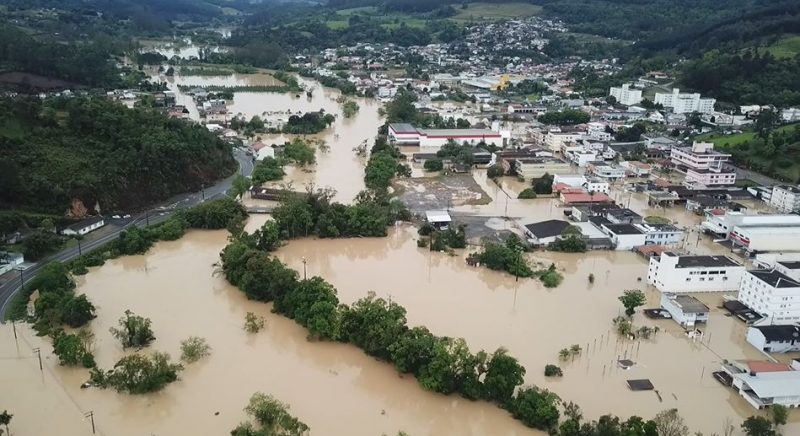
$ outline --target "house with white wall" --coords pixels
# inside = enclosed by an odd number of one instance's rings
[[[661,308],[665,310],[670,314],[672,319],[685,328],[690,328],[694,327],[699,323],[704,323],[708,322],[710,310],[708,306],[690,295],[667,293],[662,293],[660,302]]]
[[[60,234],[67,236],[72,236],[83,235],[100,228],[105,225],[104,218],[98,215],[83,220],[69,226],[62,230]]]
[[[704,292],[721,292],[738,290],[740,283],[745,272],[745,267],[727,256],[698,255],[693,256],[677,254],[673,252],[665,251],[659,256],[651,257],[649,261],[647,281],[662,292],[681,293]]]
[[[794,364],[790,365],[772,362],[750,361],[723,362],[721,371],[733,389],[739,393],[751,406],[757,409],[767,408],[778,404],[788,407],[800,407],[800,373]]]
[[[754,325],[747,328],[746,338],[749,343],[761,351],[769,353],[776,353],[795,352],[800,351],[800,328],[796,325],[766,325],[758,326]]]

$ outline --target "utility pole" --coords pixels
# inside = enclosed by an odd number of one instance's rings
[[[202,201],[205,201],[205,185],[203,184],[202,183],[201,188]]]
[[[17,341],[17,334],[15,325],[15,321],[13,319],[12,322],[12,327],[15,340],[16,343]]]
[[[41,372],[43,372],[43,367],[40,348],[34,348],[33,350],[37,355]]]
[[[95,434],[96,434],[96,429],[94,420],[94,416],[93,411],[90,411],[86,413],[83,416],[90,419],[92,427],[92,433]]]
[[[304,257],[302,257],[303,269],[304,276],[304,280],[307,280],[307,271],[306,267],[307,263],[307,259]]]
[[[78,246],[79,256],[82,256],[82,250],[81,243],[80,239],[77,239]]]
[[[21,288],[24,288],[24,269],[20,267],[17,267],[18,272],[19,270],[20,276]]]
[[[149,209],[147,209],[146,212],[146,225],[148,226],[150,225],[149,218]]]

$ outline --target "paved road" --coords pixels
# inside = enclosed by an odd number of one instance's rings
[[[224,195],[230,188],[235,175],[233,175],[216,183],[198,192],[182,194],[174,197],[148,210],[133,215],[130,219],[122,220],[115,220],[109,225],[114,227],[111,232],[95,238],[89,237],[80,243],[80,252],[89,251],[117,238],[122,231],[132,226],[143,227],[149,224],[156,224],[166,220],[179,208],[190,207],[209,199]],[[65,249],[38,262],[34,263],[20,275],[21,279],[12,279],[0,285],[0,321],[4,322],[7,306],[12,297],[21,287],[21,283],[30,279],[45,265],[51,261],[66,262],[80,255],[78,246]],[[239,174],[250,176],[253,169],[252,158],[239,149],[234,149],[234,155],[239,165]]]

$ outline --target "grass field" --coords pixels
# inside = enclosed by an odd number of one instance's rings
[[[777,58],[792,58],[800,53],[800,35],[796,35],[794,36],[786,37],[767,47],[765,49]]]
[[[542,9],[541,6],[525,3],[505,3],[501,4],[476,2],[477,3],[469,3],[467,9],[462,9],[457,5],[453,5],[459,13],[451,18],[458,21],[478,20],[483,19],[494,20],[507,19],[526,18],[540,13]]]
[[[756,139],[756,134],[752,131],[744,131],[741,133],[729,135],[713,134],[708,134],[700,135],[695,138],[698,141],[705,141],[714,143],[718,147],[723,148],[727,146],[733,146],[738,145],[747,141],[752,141]],[[795,128],[796,123],[782,126],[776,129],[776,131],[787,131]]]

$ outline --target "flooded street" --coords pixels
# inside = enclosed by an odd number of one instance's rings
[[[316,152],[317,163],[304,168],[287,166],[284,180],[274,185],[289,184],[296,190],[302,190],[311,185],[318,188],[328,187],[337,190],[336,200],[349,203],[364,188],[363,175],[366,162],[364,157],[359,157],[354,149],[366,141],[367,148],[372,146],[378,128],[383,122],[378,113],[380,103],[373,99],[351,97],[361,108],[352,118],[345,118],[342,114],[341,105],[335,101],[340,95],[339,90],[323,87],[314,80],[296,77],[306,90],[311,90],[312,97],[307,97],[305,93],[234,92],[234,100],[228,102],[228,117],[241,116],[248,120],[254,116],[263,117],[270,113],[291,111],[292,113],[318,111],[323,110],[336,116],[336,121],[321,133],[313,135],[285,135],[261,134],[256,137],[266,144],[282,144],[298,136],[307,136],[322,140],[327,147]],[[255,74],[234,74],[227,76],[190,76],[158,77],[158,80],[166,81],[170,90],[176,92],[177,102],[189,108],[191,119],[200,120],[191,96],[181,91],[177,86],[251,86],[280,84],[269,74]]]

